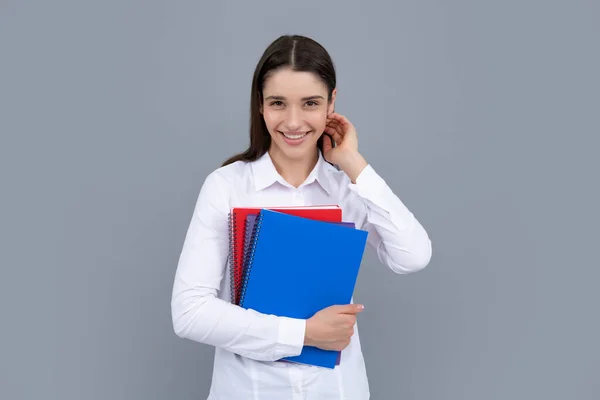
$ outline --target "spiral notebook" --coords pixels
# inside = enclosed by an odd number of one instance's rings
[[[230,245],[228,262],[230,277],[230,282],[231,302],[239,305],[239,296],[240,294],[243,270],[246,217],[249,215],[257,215],[263,207],[235,207],[230,210],[229,217],[229,245]],[[269,208],[275,211],[311,219],[333,222],[341,222],[342,216],[342,209],[337,205],[321,205],[319,206],[301,206],[281,207]]]
[[[246,217],[246,224],[244,240],[244,263],[242,277],[243,275],[242,282],[245,278],[245,273],[247,269],[248,257],[248,251],[254,230],[258,214],[251,214]],[[332,223],[344,226],[351,228],[355,228],[355,224],[352,222],[332,222]],[[341,353],[339,350],[338,352],[335,365],[339,365],[341,361]]]
[[[336,224],[304,218],[271,210],[263,209],[257,217],[246,256],[240,300],[240,306],[263,313],[294,318],[309,318],[318,311],[331,305],[350,303],[364,252],[368,233],[363,230],[356,229],[348,224]],[[304,346],[301,355],[283,358],[287,361],[313,365],[334,369],[340,352],[324,350],[310,346]]]

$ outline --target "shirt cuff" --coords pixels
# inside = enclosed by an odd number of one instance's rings
[[[356,179],[356,184],[350,183],[349,188],[355,193],[364,198],[368,198],[384,190],[387,184],[383,178],[379,175],[376,172],[369,163],[361,172]]]
[[[279,324],[278,341],[279,345],[276,351],[278,353],[277,357],[286,357],[300,355],[302,351],[304,344],[306,325],[306,320],[302,319],[283,317],[279,317]]]
[[[363,170],[356,179],[356,184],[351,183],[348,185],[350,190],[360,198],[364,200],[368,210],[368,219],[374,221],[375,216],[374,213],[380,216],[385,220],[391,221],[397,229],[402,230],[406,229],[414,218],[412,214],[394,193],[383,178],[373,168],[369,163]]]

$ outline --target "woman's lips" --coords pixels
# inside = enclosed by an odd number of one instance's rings
[[[302,143],[306,138],[310,132],[311,131],[287,131],[285,132],[279,131],[282,135],[284,139],[285,142],[290,145],[298,145]]]

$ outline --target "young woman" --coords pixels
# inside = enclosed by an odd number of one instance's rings
[[[241,206],[269,207],[291,205],[340,204],[344,220],[354,222],[357,228],[367,230],[369,246],[375,250],[380,261],[396,273],[410,273],[424,268],[431,259],[431,244],[427,232],[358,151],[357,133],[349,120],[334,111],[337,90],[334,66],[327,51],[312,39],[301,36],[281,36],[267,48],[255,70],[251,91],[250,147],[246,151],[231,158],[207,176],[200,191],[177,267],[172,298],[172,314],[174,329],[178,336],[214,346],[216,350],[209,400],[369,399],[369,387],[355,317],[364,308],[358,304],[336,305],[320,311],[307,320],[266,315],[231,304],[227,264],[229,250],[228,214],[231,207]],[[281,358],[300,354],[304,345],[343,351],[340,364],[333,369],[278,362]],[[298,251],[304,251],[302,237],[289,237],[298,244]]]

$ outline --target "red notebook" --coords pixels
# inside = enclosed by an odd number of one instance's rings
[[[244,254],[244,244],[246,219],[247,215],[259,213],[262,208],[306,218],[328,222],[342,222],[342,209],[337,205],[323,205],[321,206],[302,206],[280,207],[269,208],[267,207],[236,207],[232,208],[229,214],[229,232],[230,236],[229,241],[230,245],[229,264],[231,283],[231,302],[235,304],[239,304],[243,274]]]

